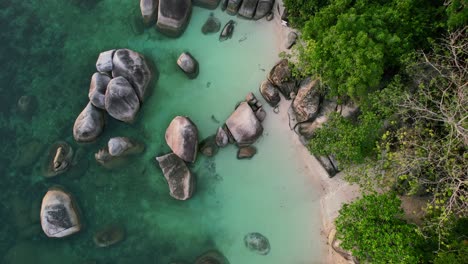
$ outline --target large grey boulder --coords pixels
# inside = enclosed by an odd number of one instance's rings
[[[275,107],[277,106],[281,99],[278,89],[270,82],[270,81],[266,80],[261,83],[259,90],[262,96],[267,102],[270,106]]]
[[[183,160],[189,162],[194,162],[196,159],[198,148],[198,130],[195,124],[187,117],[180,116],[176,116],[171,122],[168,127],[166,131],[165,136],[166,142],[173,152]]]
[[[258,4],[257,5],[255,14],[253,18],[257,20],[262,18],[268,15],[272,10],[275,0],[258,0]]]
[[[144,101],[145,98],[148,92],[148,87],[151,81],[152,75],[151,71],[145,59],[142,55],[137,52],[127,49],[119,49],[114,53],[113,60],[113,64],[112,77],[124,77],[131,84],[135,91],[140,101]]]
[[[273,67],[268,76],[268,80],[279,89],[279,90],[288,100],[291,99],[290,94],[296,92],[296,82],[293,77],[291,70],[289,67],[289,63],[287,59],[283,59],[277,64]]]
[[[143,19],[145,25],[149,25],[155,22],[157,17],[158,12],[158,0],[140,0],[140,8]]]
[[[296,33],[292,31],[288,34],[287,39],[285,44],[285,48],[287,49],[291,49],[294,44],[295,44],[298,37],[297,33]]]
[[[129,82],[123,77],[118,77],[113,79],[109,82],[105,96],[105,107],[110,116],[114,117],[116,119],[121,121],[130,123],[134,121],[136,115],[140,108],[140,104],[137,95]]]
[[[114,48],[113,50],[111,50],[105,51],[100,53],[96,63],[96,68],[98,72],[111,72],[113,69],[113,57],[115,50]]]
[[[78,142],[91,142],[95,140],[102,133],[104,125],[104,115],[103,111],[99,109],[94,106],[89,102],[82,112],[79,115],[74,123],[73,132],[74,139]]]
[[[185,29],[189,21],[190,16],[192,8],[192,4],[191,0],[159,0],[159,4],[158,17],[156,27],[159,31],[171,37],[177,37],[181,35]]]
[[[324,100],[321,105],[320,110],[317,116],[313,121],[305,122],[301,123],[296,126],[296,131],[299,136],[303,138],[302,141],[306,142],[314,136],[317,129],[322,127],[328,120],[329,115],[336,110],[337,106],[336,102],[331,100]]]
[[[257,118],[251,107],[246,102],[242,102],[231,115],[226,121],[226,125],[233,137],[236,142],[239,146],[244,146],[252,144],[261,136],[263,132],[263,128],[260,121]]]
[[[204,8],[211,9],[216,9],[220,1],[221,0],[193,0],[193,4]]]
[[[90,100],[91,103],[95,106],[101,109],[105,109],[105,95],[108,83],[110,82],[111,78],[106,74],[101,73],[97,72],[98,73],[94,73],[91,79],[88,96]]]
[[[177,60],[177,64],[182,71],[191,79],[192,79],[196,78],[199,72],[199,70],[198,61],[188,52],[183,52],[179,57]]]
[[[238,11],[238,15],[245,18],[250,19],[252,19],[255,13],[255,11],[257,6],[258,0],[243,0],[241,5]]]
[[[312,121],[316,117],[319,112],[320,108],[320,101],[319,85],[320,85],[318,80],[312,80],[308,78],[301,83],[300,87],[296,96],[292,104],[292,108],[296,117],[297,122],[299,123],[307,121]]]
[[[235,15],[237,14],[242,2],[242,0],[228,0],[227,4],[226,11],[229,15]]]
[[[194,177],[183,160],[173,153],[171,153],[166,155],[158,157],[156,159],[167,181],[170,191],[170,195],[174,198],[178,200],[185,200],[189,199],[192,195],[194,189],[195,181]]]
[[[71,195],[60,188],[56,187],[51,187],[43,198],[41,208],[40,215],[41,225],[44,232],[48,237],[53,237],[57,238],[69,236],[81,230],[81,225],[79,217],[79,210],[76,203]]]

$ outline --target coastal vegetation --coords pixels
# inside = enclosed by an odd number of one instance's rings
[[[344,169],[345,177],[351,182],[358,183],[364,193],[364,197],[342,208],[336,224],[343,248],[351,251],[358,260],[376,263],[414,263],[423,262],[446,263],[463,263],[467,261],[467,239],[466,220],[468,216],[467,195],[468,147],[468,67],[468,52],[467,31],[468,11],[466,1],[376,1],[360,0],[317,1],[285,0],[291,24],[301,31],[302,43],[295,48],[294,72],[298,77],[314,76],[323,83],[323,95],[344,104],[353,103],[359,106],[360,114],[355,118],[345,118],[335,113],[330,114],[328,121],[316,131],[309,143],[311,153],[318,156],[333,155]],[[395,194],[421,197],[427,200],[423,221],[417,225],[406,223],[400,207],[400,201]]]

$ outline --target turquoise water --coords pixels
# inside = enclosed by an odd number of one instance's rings
[[[138,1],[124,0],[46,0],[12,1],[0,0],[0,13],[2,49],[0,55],[5,67],[1,72],[0,134],[3,146],[0,150],[1,200],[0,214],[4,224],[0,226],[0,258],[2,263],[84,263],[89,260],[98,263],[168,263],[175,260],[191,262],[204,251],[217,248],[234,264],[300,264],[321,262],[319,191],[294,148],[288,125],[266,106],[268,115],[264,123],[265,134],[257,143],[258,153],[252,160],[237,160],[235,146],[224,148],[213,158],[200,157],[191,169],[197,174],[197,188],[193,198],[184,202],[171,199],[164,177],[154,163],[154,156],[170,151],[164,140],[164,131],[175,115],[187,115],[197,124],[201,139],[212,135],[249,91],[257,93],[259,85],[278,58],[277,34],[274,23],[246,21],[235,18],[237,25],[232,39],[219,43],[217,35],[202,35],[201,28],[211,11],[195,7],[187,31],[179,39],[168,39],[152,29],[144,29],[141,24]],[[142,53],[157,65],[160,75],[151,95],[143,105],[136,122],[132,126],[108,118],[105,131],[96,143],[85,145],[75,144],[72,135],[73,122],[87,102],[88,86],[99,52],[114,48],[128,48]],[[48,187],[57,184],[64,186],[74,194],[81,209],[85,228],[78,234],[59,240],[46,238],[39,225],[40,202]],[[94,160],[94,154],[113,136],[132,137],[146,143],[145,153],[132,159],[125,166],[111,170],[100,167]],[[42,178],[41,164],[49,146],[59,140],[67,141],[82,157],[77,165],[68,172],[51,179]],[[97,231],[114,222],[125,226],[127,235],[124,241],[108,248],[97,248],[91,239]],[[200,73],[196,80],[189,80],[177,67],[175,60],[182,51],[189,51],[200,62]],[[267,256],[258,255],[245,248],[242,237],[250,232],[260,232],[270,240],[271,250]],[[15,104],[22,94],[37,97],[37,108],[30,116],[20,116]],[[231,17],[218,10],[214,14],[224,25]]]

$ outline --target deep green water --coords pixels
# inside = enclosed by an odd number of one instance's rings
[[[235,18],[238,23],[231,41],[219,42],[217,35],[202,35],[201,28],[211,11],[194,7],[190,24],[183,36],[177,39],[166,38],[152,29],[143,29],[140,19],[139,5],[137,0],[44,0],[14,1],[0,0],[0,29],[1,43],[0,58],[3,64],[0,74],[0,136],[2,144],[0,151],[0,215],[3,223],[0,227],[0,263],[83,263],[92,259],[99,263],[168,263],[174,260],[192,261],[204,251],[215,248],[224,253],[232,264],[293,264],[320,263],[320,215],[317,188],[305,171],[303,162],[296,157],[297,152],[292,143],[287,123],[277,117],[268,106],[264,136],[256,143],[259,153],[250,161],[237,161],[234,145],[221,150],[215,158],[200,157],[191,169],[197,174],[197,191],[192,199],[182,202],[170,198],[164,177],[153,161],[155,156],[169,151],[164,140],[165,129],[175,115],[187,115],[197,124],[202,138],[209,136],[221,125],[214,120],[224,121],[249,90],[258,94],[258,86],[279,57],[274,23],[246,21]],[[74,120],[86,104],[90,78],[95,70],[95,63],[99,52],[114,48],[129,48],[142,53],[157,65],[160,75],[151,95],[143,105],[136,122],[130,125],[108,118],[104,134],[93,144],[79,145],[74,142],[72,132]],[[82,232],[64,239],[49,239],[42,232],[39,222],[39,209],[41,200],[49,186],[60,184],[74,194],[81,209],[85,226]],[[130,136],[147,144],[145,153],[132,159],[126,166],[110,171],[101,167],[94,161],[94,154],[113,136]],[[42,178],[41,162],[49,146],[60,139],[66,141],[83,154],[79,164],[68,172],[51,179]],[[125,241],[108,248],[96,248],[92,240],[93,234],[112,222],[126,226],[127,234]],[[200,61],[200,74],[196,80],[187,80],[174,63],[182,51],[189,51]],[[244,247],[243,236],[250,232],[260,232],[270,240],[271,252],[266,256],[257,255]],[[20,116],[15,104],[21,95],[34,95],[39,105],[31,116]],[[218,10],[214,12],[223,24],[233,18]]]

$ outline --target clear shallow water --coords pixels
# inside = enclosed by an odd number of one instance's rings
[[[170,151],[164,141],[164,130],[175,115],[187,115],[197,124],[202,138],[212,135],[220,125],[214,119],[223,122],[249,90],[257,93],[260,82],[278,59],[274,23],[246,21],[234,18],[238,22],[232,40],[219,43],[217,34],[204,36],[200,29],[211,11],[194,7],[190,25],[180,39],[168,39],[151,29],[143,30],[139,24],[140,15],[137,1],[123,0],[119,1],[33,0],[16,3],[1,0],[0,22],[3,51],[0,58],[8,65],[0,75],[1,84],[0,131],[3,146],[0,159],[1,186],[1,218],[5,221],[0,230],[0,252],[4,263],[83,263],[88,260],[95,260],[99,263],[167,263],[173,260],[192,261],[207,249],[218,248],[234,264],[260,264],[265,263],[292,264],[320,262],[320,217],[317,188],[305,171],[292,144],[289,128],[266,106],[268,115],[264,125],[266,134],[256,143],[259,153],[251,161],[237,161],[235,146],[223,149],[212,159],[200,156],[191,169],[197,174],[197,189],[193,198],[186,202],[175,201],[168,194],[167,184],[154,162],[154,156]],[[144,104],[137,120],[132,126],[108,118],[104,134],[93,144],[79,146],[73,141],[71,129],[76,117],[87,102],[87,93],[96,58],[100,51],[121,47],[129,48],[142,53],[157,64],[160,76],[151,96]],[[77,235],[61,240],[48,239],[41,232],[38,217],[40,202],[48,187],[55,184],[63,185],[75,195],[82,212],[85,229]],[[145,153],[135,158],[124,167],[109,171],[95,164],[94,154],[112,136],[127,136],[139,139],[147,145]],[[41,176],[40,161],[48,146],[58,140],[65,140],[83,154],[81,161],[74,169],[53,179],[46,179]],[[127,240],[109,248],[96,248],[92,240],[93,233],[112,223],[122,223],[127,229]],[[187,80],[174,63],[182,51],[189,51],[200,61],[200,74],[196,80]],[[260,232],[270,239],[271,251],[267,256],[256,255],[244,248],[243,237],[250,232]],[[15,109],[16,100],[23,94],[36,95],[39,107],[31,118],[20,117]],[[223,24],[233,18],[217,10],[215,14]],[[24,156],[37,153],[29,164]]]

